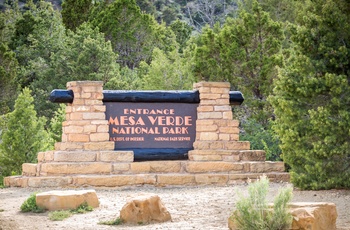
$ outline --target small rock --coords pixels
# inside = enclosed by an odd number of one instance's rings
[[[154,194],[141,194],[132,198],[125,204],[120,212],[120,217],[123,222],[135,224],[140,224],[140,223],[144,224],[154,222],[165,222],[171,220],[171,215],[164,206],[160,199],[158,195]]]

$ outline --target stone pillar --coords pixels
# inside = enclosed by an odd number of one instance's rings
[[[77,150],[114,150],[114,142],[109,141],[109,127],[105,115],[106,108],[102,101],[103,97],[103,82],[99,81],[75,81],[67,83],[67,89],[73,91],[74,97],[72,104],[68,104],[66,108],[66,120],[62,125],[63,127],[62,142],[56,143],[55,150],[70,150],[68,151]]]
[[[241,160],[237,151],[242,150],[250,150],[250,143],[246,141],[239,141],[239,124],[238,120],[232,120],[232,109],[230,105],[229,98],[230,84],[226,82],[201,82],[194,84],[194,89],[199,91],[200,95],[200,103],[197,109],[196,134],[196,140],[194,143],[194,150],[189,152],[189,159],[197,161],[215,161],[220,160],[237,161]]]

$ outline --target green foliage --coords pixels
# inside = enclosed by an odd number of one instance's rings
[[[127,66],[132,69],[138,66],[141,61],[149,61],[154,47],[158,46],[160,41],[156,35],[156,29],[158,25],[152,16],[142,12],[134,0],[117,0],[112,3],[96,3],[92,10],[92,14],[90,18],[92,25],[97,27],[104,33],[107,40],[111,42],[113,49],[113,51],[119,55],[117,61],[122,67]]]
[[[51,120],[49,126],[48,132],[52,142],[50,146],[54,146],[55,143],[61,141],[62,133],[62,124],[64,120],[65,122],[65,114],[66,116],[65,109],[66,108],[65,104],[60,104],[60,108],[56,111],[55,110],[54,116]]]
[[[92,7],[92,1],[90,0],[65,0],[62,4],[62,10],[61,12],[62,16],[62,20],[66,28],[75,31],[76,28],[88,20],[89,15],[91,7]]]
[[[277,135],[273,131],[270,124],[266,129],[260,124],[254,120],[248,120],[242,123],[242,129],[244,132],[240,134],[240,141],[250,141],[251,149],[256,150],[264,150],[266,153],[266,160],[273,161],[280,161],[282,152],[279,146],[280,142]]]
[[[76,209],[71,210],[72,213],[75,214],[82,214],[88,212],[93,211],[93,208],[86,203],[88,202],[83,202],[83,203],[79,205]]]
[[[350,116],[350,66],[349,62],[350,56],[350,16],[350,6],[347,1],[339,0],[335,1],[308,1],[298,20],[299,26],[291,26],[291,31],[294,49],[290,52],[290,56],[286,61],[285,67],[280,69],[279,75],[271,102],[274,106],[277,118],[274,128],[280,137],[284,160],[291,166],[291,180],[293,184],[303,189],[313,189],[350,188],[350,143],[349,138]]]
[[[2,176],[8,176],[14,174],[21,174],[23,163],[34,163],[37,159],[37,154],[40,150],[42,151],[47,150],[48,146],[47,139],[48,141],[48,135],[44,129],[45,119],[43,118],[38,118],[34,109],[33,100],[34,100],[29,89],[26,87],[18,97],[15,103],[15,107],[14,111],[6,115],[4,128],[1,135],[2,141],[0,144],[0,166],[2,170]]]
[[[54,211],[49,213],[48,216],[51,221],[61,221],[73,215],[72,214],[69,210],[61,210],[59,211]]]
[[[244,197],[241,193],[240,195],[240,200],[236,204],[236,210],[233,214],[234,221],[237,225],[238,229],[247,230],[276,230],[289,229],[292,221],[292,217],[288,210],[287,205],[290,201],[292,197],[292,188],[285,188],[281,189],[275,198],[273,210],[269,210],[268,203],[266,197],[269,190],[269,182],[266,176],[262,176],[260,179],[253,183],[249,184],[248,189],[248,196]]]
[[[93,208],[86,203],[88,202],[84,202],[75,209],[71,210],[64,210],[54,211],[49,213],[49,219],[53,221],[61,221],[73,215],[74,214],[84,214],[84,213],[93,211]]]
[[[189,64],[186,59],[181,57],[179,53],[175,50],[169,53],[168,55],[159,49],[155,47],[152,57],[152,61],[149,66],[146,62],[141,62],[140,69],[144,72],[143,81],[143,89],[152,90],[160,89],[165,90],[175,90],[188,89],[192,88],[194,80],[191,72]]]
[[[30,195],[30,197],[25,200],[22,204],[20,208],[21,210],[21,212],[29,212],[40,213],[45,212],[45,209],[41,209],[43,208],[37,206],[36,203],[36,193],[34,193]]]
[[[253,1],[252,10],[251,12],[241,9],[237,18],[234,19],[228,18],[222,28],[217,24],[212,28],[207,27],[203,29],[203,33],[198,37],[197,42],[198,47],[195,52],[195,73],[198,77],[197,80],[218,81],[226,81],[230,82],[233,88],[241,91],[245,97],[245,106],[246,104],[245,116],[250,117],[254,119],[265,127],[268,125],[268,121],[273,115],[273,111],[267,98],[272,92],[273,86],[273,82],[276,76],[276,71],[275,67],[282,64],[282,58],[280,54],[282,39],[283,41],[282,25],[272,20],[268,13],[264,12],[258,1]]]
[[[108,221],[103,221],[98,223],[98,224],[105,225],[121,225],[123,222],[123,220],[119,217],[114,220]]]

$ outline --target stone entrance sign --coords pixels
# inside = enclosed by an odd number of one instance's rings
[[[110,141],[115,141],[115,150],[142,148],[182,148],[193,149],[193,143],[195,140],[195,125],[197,117],[197,110],[198,104],[172,103],[140,103],[106,102],[106,118],[108,121],[109,127]]]

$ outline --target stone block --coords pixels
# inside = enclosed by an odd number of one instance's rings
[[[107,119],[105,117],[105,113],[103,112],[93,112],[89,113],[84,113],[82,117],[82,119],[87,120],[103,120]]]
[[[84,129],[84,127],[80,126],[72,126],[74,125],[70,126],[63,127],[63,133],[67,134],[78,133],[83,133]]]
[[[209,125],[205,126],[197,126],[196,129],[197,132],[216,132],[218,130],[218,126],[216,125]]]
[[[158,195],[154,194],[139,194],[127,200],[127,202],[122,208],[120,212],[120,217],[122,221],[126,223],[139,224],[141,223],[144,224],[156,222],[165,222],[171,220],[171,216],[161,201]]]
[[[71,185],[72,181],[72,178],[68,176],[66,177],[59,176],[57,177],[52,176],[49,176],[45,177],[32,177],[28,178],[27,186],[30,187],[40,188],[45,187],[65,187]]]
[[[55,191],[51,191],[39,193],[36,194],[36,204],[40,207],[50,211],[61,210],[70,210],[78,208],[82,204],[86,202],[91,207],[95,208],[99,207],[99,202],[95,190],[77,190],[79,191],[71,190],[67,190],[61,191],[57,190]]]
[[[266,157],[266,155],[265,151],[261,150],[241,150],[243,151],[239,151],[240,156],[240,160],[243,161],[265,161]]]
[[[83,132],[86,133],[95,133],[97,130],[97,125],[94,125],[91,124],[83,126]]]
[[[222,185],[226,185],[228,181],[228,175],[226,174],[197,174],[199,175],[195,175],[195,180],[197,184],[209,184]]]
[[[230,111],[228,112],[232,113],[231,110],[232,109],[231,106],[227,105],[222,105],[218,106],[214,106],[214,111],[221,112],[225,112]]]
[[[112,169],[112,165],[109,163],[95,162],[91,162],[69,163],[64,163],[58,162],[56,163],[43,163],[41,166],[41,173],[45,173],[48,175],[56,175],[77,174],[106,174],[111,173]]]
[[[153,173],[161,172],[162,173],[176,172],[180,172],[181,168],[181,162],[179,161],[151,161],[150,164],[150,172]]]
[[[107,162],[133,162],[134,160],[134,156],[133,151],[100,151],[98,155],[98,161]]]
[[[221,112],[199,112],[197,113],[199,121],[201,119],[222,119],[223,117],[223,113]]]
[[[132,173],[149,173],[151,169],[150,162],[134,162],[130,164],[130,169]]]
[[[80,134],[76,133],[78,134],[69,134],[67,135],[68,139],[68,142],[89,142],[90,138],[89,140],[89,135],[87,134]]]
[[[191,154],[193,155],[189,155],[189,160],[196,161],[222,161],[223,159],[224,158],[220,155],[199,155]]]
[[[130,164],[128,163],[113,163],[112,166],[113,164],[113,168],[112,172],[115,173],[119,173],[126,172],[130,170]]]
[[[198,106],[197,108],[197,112],[210,112],[214,111],[214,106]]]
[[[36,176],[37,170],[37,164],[29,163],[26,163],[22,164],[22,175],[25,176]]]
[[[239,128],[235,127],[219,127],[219,133],[232,134],[239,134],[240,130],[239,132]]]
[[[94,105],[92,106],[91,107],[91,112],[105,112],[106,110],[106,106],[102,105]]]
[[[212,87],[210,91],[212,93],[225,94],[229,94],[230,90],[229,88],[231,87]]]
[[[90,141],[95,142],[99,142],[108,141],[109,139],[109,133],[94,133],[90,134]]]
[[[54,160],[54,151],[48,151],[44,152],[40,152],[39,151],[38,156],[37,158],[39,163],[42,162],[50,162]]]
[[[200,132],[200,137],[199,135],[200,140],[205,141],[214,141],[218,140],[218,136],[219,137],[217,133],[215,132]]]
[[[100,133],[108,133],[109,131],[109,125],[105,124],[106,125],[98,125],[97,128],[97,132]]]
[[[95,186],[100,187],[98,186],[107,187],[125,186],[130,185],[142,185],[147,184],[154,185],[156,182],[156,176],[154,175],[149,175],[139,174],[137,175],[107,175],[101,176],[91,175],[77,176],[73,178],[73,185],[78,186]]]
[[[55,150],[82,150],[84,146],[82,142],[57,142],[59,143],[55,143]]]
[[[85,150],[113,150],[115,145],[114,142],[110,141],[105,141],[103,142],[90,142],[84,143],[82,148]]]
[[[89,162],[96,161],[96,152],[90,151],[55,151],[54,154],[54,161],[57,162]]]
[[[268,161],[264,162],[250,162],[250,172],[259,173],[276,172],[284,172],[285,170],[284,163],[282,162],[275,162]]]
[[[191,185],[195,184],[195,180],[194,175],[186,174],[161,174],[157,175],[157,185],[161,186],[178,185]]]
[[[228,141],[230,142],[225,142],[225,149],[232,150],[249,150],[250,148],[250,142],[248,141]]]
[[[214,161],[212,162],[187,162],[186,169],[187,172],[192,173],[214,172],[222,172],[239,171],[243,170],[243,164],[239,163],[229,162],[222,162]]]

